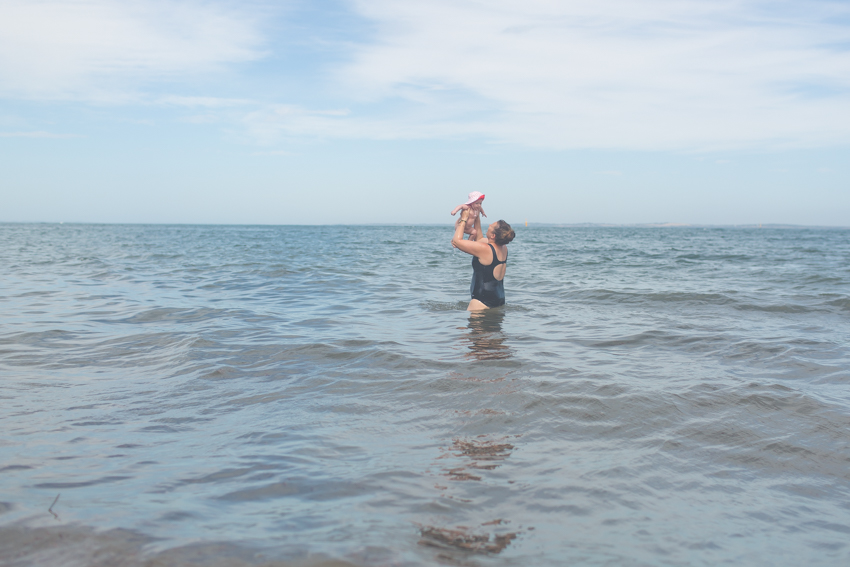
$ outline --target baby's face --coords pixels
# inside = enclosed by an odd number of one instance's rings
[[[482,199],[477,201],[473,202],[470,206],[473,210],[480,211],[482,203]]]

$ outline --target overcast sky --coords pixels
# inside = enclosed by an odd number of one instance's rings
[[[473,190],[484,192],[487,215],[513,222],[673,222],[719,224],[774,223],[850,225],[850,3],[845,1],[655,0],[349,0],[239,0],[0,0],[0,221],[243,223],[428,223],[452,221],[448,213]]]

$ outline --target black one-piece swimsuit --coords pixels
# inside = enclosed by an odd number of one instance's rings
[[[493,259],[491,264],[486,266],[482,265],[477,257],[473,257],[472,264],[473,272],[470,290],[472,298],[480,301],[489,308],[504,305],[505,301],[504,285],[503,280],[497,280],[494,275],[494,271],[495,267],[501,264],[506,264],[507,260],[507,255],[505,261],[499,261],[497,257],[496,252],[492,244],[489,244],[493,255]]]

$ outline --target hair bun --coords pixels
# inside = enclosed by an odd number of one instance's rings
[[[503,220],[499,220],[494,230],[495,242],[500,245],[505,245],[511,242],[515,237],[515,232],[507,222]]]

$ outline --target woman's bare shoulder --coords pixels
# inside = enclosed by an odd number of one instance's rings
[[[489,253],[489,247],[486,241],[458,240],[460,241],[454,241],[455,246],[461,250],[467,253],[481,258],[485,253]]]

